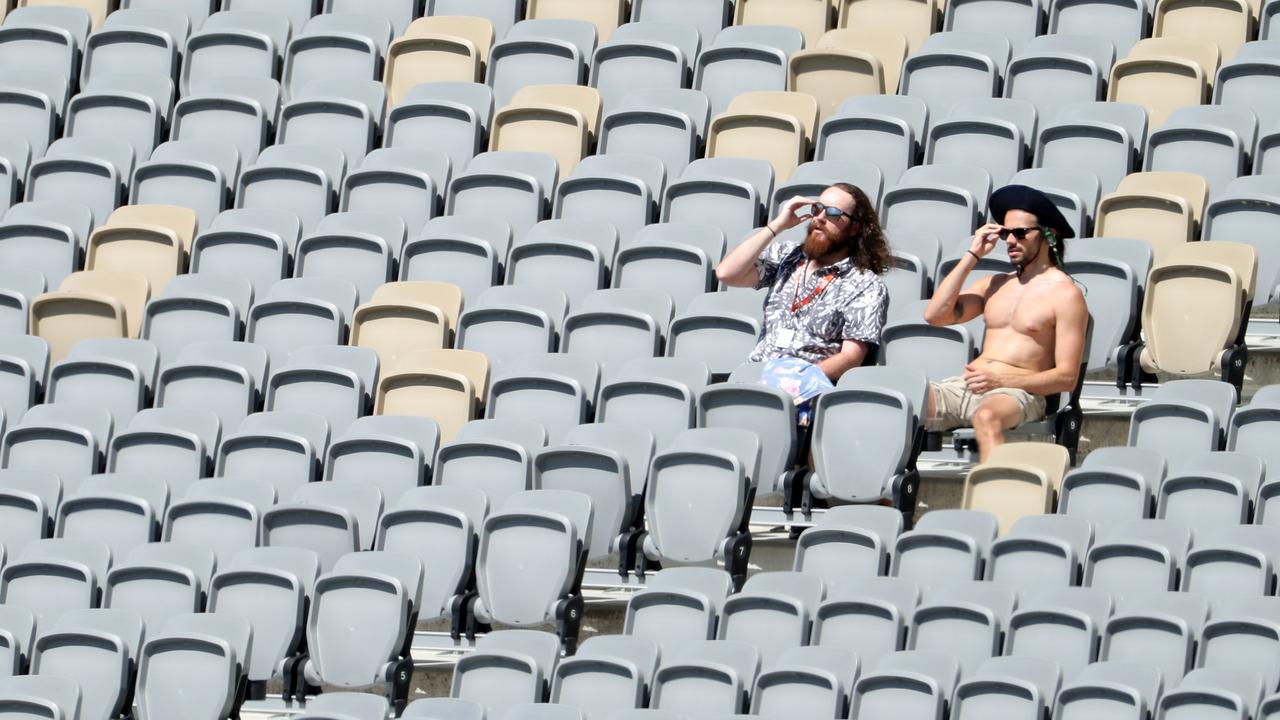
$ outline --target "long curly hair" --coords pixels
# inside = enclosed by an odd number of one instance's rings
[[[868,196],[859,188],[849,183],[841,182],[830,186],[850,194],[855,200],[850,227],[849,241],[851,258],[855,266],[883,276],[892,266],[892,256],[874,206]]]

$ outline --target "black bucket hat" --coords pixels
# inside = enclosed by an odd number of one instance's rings
[[[1057,207],[1043,192],[1028,186],[1015,184],[1005,186],[997,190],[990,196],[989,205],[993,219],[999,224],[1009,210],[1022,210],[1035,215],[1040,225],[1053,229],[1059,240],[1074,238],[1074,232],[1070,225]]]

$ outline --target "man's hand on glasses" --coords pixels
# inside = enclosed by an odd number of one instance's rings
[[[794,227],[812,218],[812,211],[810,206],[818,202],[817,198],[800,196],[795,196],[783,203],[778,212],[768,223],[769,227],[777,234]]]
[[[994,223],[987,223],[976,230],[971,243],[969,251],[979,258],[985,257],[1003,237],[1004,229],[1002,225]]]

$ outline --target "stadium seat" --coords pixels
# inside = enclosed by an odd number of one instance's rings
[[[567,354],[546,353],[514,356],[500,364],[490,385],[490,393],[486,403],[486,416],[490,418],[528,419],[540,423],[545,429],[552,445],[561,443],[566,434],[581,423],[589,422],[599,385],[599,367],[590,359]]]
[[[1114,719],[1145,717],[1158,699],[1162,681],[1158,668],[1146,664],[1115,661],[1109,662],[1092,663],[1082,670],[1074,681],[1066,680],[1058,695],[1053,716],[1055,720],[1081,720],[1086,717]]]
[[[667,355],[702,361],[708,365],[714,377],[723,377],[731,374],[751,352],[759,338],[762,321],[762,299],[756,292],[706,292],[692,297],[671,321],[667,346]],[[690,226],[681,224],[669,225],[673,228]]]
[[[526,286],[495,286],[483,292],[470,308],[460,316],[456,346],[461,348],[483,352],[497,366],[530,354],[539,354],[554,351],[558,345],[558,334],[567,312],[568,302],[563,290]]]
[[[650,705],[654,709],[673,711],[682,715],[709,716],[746,712],[749,692],[754,685],[761,663],[759,651],[749,644],[735,641],[715,640],[685,648],[677,657],[665,659],[654,678],[654,687]]]
[[[671,567],[647,576],[646,589],[636,593],[628,600],[623,629],[626,635],[649,639],[658,644],[660,650],[670,656],[679,654],[685,646],[697,645],[714,637],[715,627],[724,603],[732,589],[732,580],[728,573],[716,568],[694,567]]]
[[[1089,588],[1064,587],[1030,595],[1010,618],[1006,633],[1004,655],[1016,658],[1034,658],[1055,663],[1062,669],[1063,678],[1067,683],[1082,676],[1090,665],[1097,661],[1099,642],[1103,628],[1111,614],[1113,606],[1110,596],[1105,591]]]
[[[411,233],[402,251],[399,280],[447,282],[460,287],[467,309],[477,306],[484,291],[500,282],[502,265],[506,260],[511,241],[511,227],[503,220],[477,216],[467,217],[441,216],[428,221],[423,225],[420,233]]]
[[[176,362],[171,361],[162,370],[157,380],[156,407],[192,411],[212,411],[220,418],[222,428],[228,432],[259,407],[261,395],[265,392],[265,385],[268,356],[264,348],[248,343],[214,341],[188,344],[179,355]]]
[[[455,667],[449,695],[456,703],[449,708],[451,717],[456,711],[463,717],[478,717],[497,716],[510,706],[542,701],[545,697],[549,678],[553,675],[560,653],[560,642],[553,633],[518,629],[492,632],[476,640],[476,652],[460,660]],[[467,701],[480,706],[482,715],[466,715],[456,701]],[[423,717],[435,717],[436,706],[432,706]]]
[[[608,110],[602,118],[597,151],[602,154],[650,155],[662,161],[669,179],[678,177],[699,152],[710,117],[710,104],[705,94],[696,90],[674,89],[651,89],[627,93],[618,107]]]
[[[450,159],[443,152],[404,148],[396,149],[382,148],[371,151],[358,167],[349,172],[344,180],[338,210],[345,212],[373,213],[398,217],[405,225],[408,239],[416,238],[425,223],[435,217],[442,203],[441,199],[451,173]]]
[[[203,612],[205,594],[209,587],[216,561],[212,551],[204,547],[165,542],[139,545],[126,554],[120,554],[107,577],[102,606],[133,613],[142,619],[144,627],[152,637],[173,618],[194,612]]]
[[[328,278],[293,278],[275,283],[264,298],[258,298],[250,310],[246,326],[245,340],[265,347],[273,365],[283,364],[293,350],[310,345],[341,344],[346,340],[348,323],[353,319],[359,297],[357,289],[352,283],[344,279]]]
[[[604,287],[616,256],[618,243],[617,231],[607,224],[583,220],[562,219],[542,221],[533,226],[524,236],[513,244],[506,263],[506,285],[537,287],[559,286],[566,293],[571,307],[579,305],[586,295]]]
[[[323,417],[306,413],[278,412],[265,412],[248,415],[232,433],[228,427],[218,451],[216,476],[239,478],[266,482],[275,487],[277,497],[282,501],[293,496],[296,489],[317,479],[320,464],[326,451],[330,435],[327,421]]]
[[[733,98],[742,93],[752,91],[782,91],[787,87],[788,57],[804,47],[803,34],[795,28],[772,26],[734,26],[727,27],[712,38],[704,38],[703,48],[697,59],[692,87],[707,94],[713,115],[724,112]]]
[[[552,703],[584,712],[604,714],[614,710],[643,707],[658,664],[659,648],[654,642],[641,638],[622,635],[600,635],[586,639],[572,658],[566,658],[557,664],[552,682],[550,698]]]
[[[1139,104],[1147,109],[1152,126],[1158,127],[1164,124],[1173,110],[1181,106],[1202,104],[1208,97],[1209,88],[1220,64],[1220,51],[1212,42],[1198,36],[1193,39],[1178,37],[1153,37],[1138,41],[1127,54],[1113,65],[1108,85],[1108,100]]]
[[[488,361],[481,353],[465,350],[426,350],[408,355],[398,368],[388,367],[380,380],[375,405],[375,414],[384,415],[410,414],[425,415],[439,423],[441,442],[448,442],[455,437],[463,424],[477,416],[479,407],[486,396],[490,374]]]
[[[614,153],[584,157],[571,174],[563,179],[556,189],[553,216],[557,218],[613,223],[621,244],[629,244],[654,218],[658,199],[662,196],[666,178],[661,159],[635,154]]]
[[[533,18],[516,23],[490,51],[485,81],[493,90],[496,107],[503,107],[510,103],[519,89],[527,85],[542,84],[581,84],[586,77],[587,66],[600,38],[597,29],[588,20],[546,17]]]
[[[1187,593],[1157,593],[1122,597],[1118,602],[1116,612],[1106,624],[1100,658],[1110,661],[1141,662],[1157,666],[1170,686],[1175,686],[1192,667],[1193,649],[1207,619],[1209,607],[1204,597]]]
[[[855,685],[852,703],[852,714],[857,717],[874,719],[895,717],[932,718],[943,713],[956,686],[960,681],[960,668],[955,658],[937,653],[917,651],[905,651],[888,655],[870,670],[864,672]],[[857,0],[861,3],[871,0]]]
[[[6,605],[25,608],[33,614],[37,627],[54,627],[63,615],[75,610],[91,608],[97,604],[110,564],[110,551],[106,544],[57,538],[30,542],[17,558],[11,559],[0,574],[0,601]]]
[[[603,382],[618,376],[624,364],[630,359],[659,356],[672,314],[672,302],[666,294],[647,289],[619,288],[595,291],[586,295],[577,308],[565,318],[559,351],[583,354],[600,362]]]
[[[688,86],[692,67],[702,43],[697,28],[682,22],[634,22],[619,26],[609,41],[599,46],[590,61],[590,86],[599,89],[605,111],[617,108],[628,93],[650,89],[674,89]]]
[[[342,434],[335,434],[326,454],[323,480],[332,482],[375,485],[382,492],[386,512],[397,506],[402,497],[412,489],[426,484],[430,478],[439,441],[437,428],[428,420],[420,418],[389,416],[368,416],[355,419]]]

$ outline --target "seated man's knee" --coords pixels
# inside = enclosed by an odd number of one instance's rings
[[[984,431],[998,430],[1002,429],[1002,420],[999,413],[989,406],[980,406],[974,412],[972,419],[972,423],[975,430]]]

